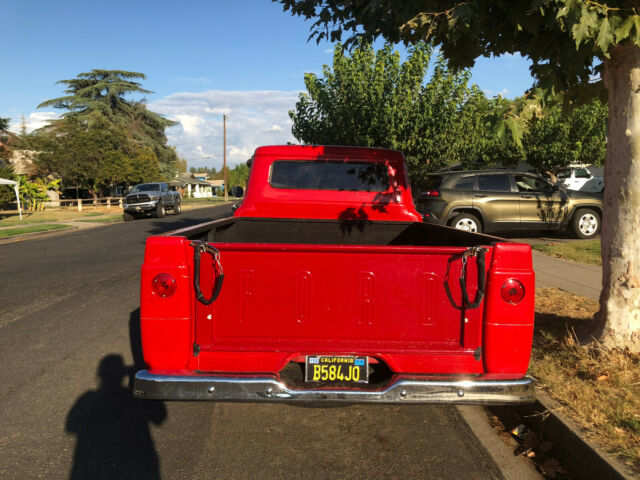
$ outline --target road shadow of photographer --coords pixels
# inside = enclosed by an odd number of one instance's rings
[[[150,424],[159,425],[165,421],[167,414],[164,402],[134,399],[125,379],[131,383],[131,377],[139,365],[126,366],[120,354],[109,354],[102,358],[97,368],[98,386],[95,390],[89,390],[78,398],[68,414],[65,427],[66,431],[76,435],[77,439],[70,479],[97,479],[101,478],[136,479],[160,479],[159,459],[150,433]],[[137,340],[136,335],[139,331],[139,311],[134,311],[131,316],[130,324],[132,349],[134,353],[134,363],[138,363],[140,356],[135,345]]]

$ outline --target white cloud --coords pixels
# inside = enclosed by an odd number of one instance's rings
[[[249,159],[257,146],[283,144],[296,141],[291,132],[292,123],[287,111],[294,109],[299,95],[298,91],[239,91],[210,90],[203,92],[188,92],[176,93],[149,104],[148,108],[180,123],[180,125],[166,130],[170,145],[175,145],[181,157],[187,158],[189,166],[212,166],[219,170],[222,166],[223,151],[223,126],[222,115],[227,114],[227,161],[232,167]],[[44,125],[46,121],[60,117],[56,112],[34,112],[24,118],[29,132]],[[20,120],[11,123],[11,131],[18,133],[20,129]]]
[[[227,114],[227,161],[232,167],[249,159],[257,146],[264,145],[283,144],[296,141],[290,131],[291,123],[287,112],[295,108],[299,92],[293,91],[239,91],[210,90],[203,92],[188,92],[176,93],[147,105],[150,109],[174,120],[179,121],[181,125],[167,130],[169,143],[176,146],[180,156],[187,158],[189,166],[213,166],[219,170],[222,166],[223,132],[223,114]]]
[[[25,122],[27,133],[31,133],[33,131],[46,125],[47,121],[57,119],[60,115],[54,112],[33,112],[26,116],[25,117]],[[12,120],[9,130],[15,133],[20,133],[22,126],[22,118]]]
[[[199,127],[205,120],[202,116],[183,114],[179,114],[174,116],[174,120],[179,121],[182,127],[184,134],[192,136],[197,136],[200,132]]]

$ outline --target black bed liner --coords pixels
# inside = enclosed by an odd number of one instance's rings
[[[500,238],[487,235],[461,231],[449,227],[426,223],[413,222],[355,221],[304,219],[257,218],[243,217],[229,217],[166,233],[167,236],[184,236],[191,240],[201,240],[209,242],[230,243],[258,243],[360,245],[450,246],[468,247],[506,241]]]

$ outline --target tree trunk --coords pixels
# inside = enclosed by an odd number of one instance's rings
[[[600,309],[596,321],[596,333],[606,345],[629,349],[634,352],[640,352],[640,47],[633,45],[613,47],[610,52],[611,56],[604,64],[604,81],[608,92],[609,112],[607,151],[605,166],[604,209],[601,240],[602,244],[603,287],[600,299]]]

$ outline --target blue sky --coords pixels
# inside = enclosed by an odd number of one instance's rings
[[[172,2],[162,0],[142,1],[0,0],[3,47],[0,75],[0,117],[10,117],[16,130],[24,113],[29,130],[40,126],[43,121],[60,113],[52,109],[36,109],[39,102],[63,95],[62,86],[54,83],[94,68],[131,70],[145,73],[148,77],[142,86],[156,93],[147,96],[150,108],[182,123],[168,131],[169,140],[192,166],[220,166],[222,161],[222,113],[229,115],[227,126],[228,161],[232,164],[247,160],[257,145],[293,141],[287,111],[293,108],[299,91],[304,90],[303,76],[305,72],[320,72],[322,65],[331,63],[332,44],[307,42],[310,23],[284,12],[280,5],[266,0],[223,0]],[[520,96],[532,83],[526,60],[516,55],[496,59],[479,59],[472,78],[490,97],[499,93],[508,97]]]

